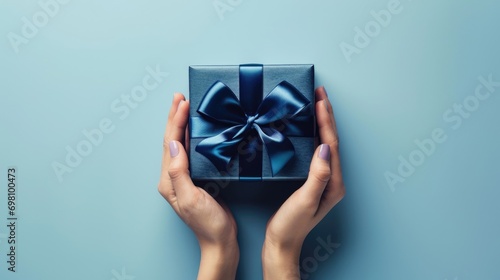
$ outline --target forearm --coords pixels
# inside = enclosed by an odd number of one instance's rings
[[[198,276],[198,280],[234,280],[236,276],[236,273],[239,260],[239,249],[237,243],[235,244],[213,245],[201,245],[201,258]]]
[[[264,280],[276,280],[280,279],[293,280],[300,280],[299,260],[300,256],[301,246],[290,246],[287,248],[281,248],[272,244],[265,240],[262,252],[262,258],[263,274]]]

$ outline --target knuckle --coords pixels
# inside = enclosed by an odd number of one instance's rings
[[[310,176],[311,176],[317,180],[324,183],[328,182],[330,180],[331,172],[329,168],[330,167],[314,167],[310,172]]]
[[[169,149],[169,145],[170,139],[169,140],[167,136],[164,136],[163,139],[163,148],[165,149]]]
[[[175,191],[171,188],[168,187],[161,183],[159,183],[158,186],[158,191],[170,204],[175,200],[176,194],[175,196]]]
[[[169,177],[173,180],[175,180],[183,175],[184,171],[184,170],[176,166],[170,166],[169,170],[168,171]]]

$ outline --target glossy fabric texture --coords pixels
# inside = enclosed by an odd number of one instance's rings
[[[220,171],[225,170],[231,159],[239,153],[242,146],[241,144],[252,130],[256,131],[268,154],[273,176],[280,171],[295,154],[293,145],[283,132],[288,124],[292,123],[296,117],[299,121],[292,125],[295,136],[308,136],[308,129],[301,131],[300,127],[313,126],[310,122],[311,118],[299,117],[295,116],[300,112],[311,102],[289,83],[284,81],[277,85],[262,101],[256,110],[254,115],[247,114],[243,106],[231,89],[221,82],[217,80],[207,91],[201,102],[197,111],[203,117],[197,120],[198,124],[192,131],[192,138],[200,134],[206,134],[206,131],[197,131],[196,127],[202,129],[204,122],[207,126],[226,127],[226,129],[216,135],[204,139],[194,149],[209,159]],[[254,145],[248,145],[245,154],[262,152],[262,147]],[[257,94],[254,89],[246,92],[256,98],[255,94],[262,96],[262,92]],[[252,166],[257,170],[262,168],[262,163]],[[247,99],[241,97],[241,103]]]

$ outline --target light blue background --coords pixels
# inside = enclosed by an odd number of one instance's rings
[[[354,27],[364,28],[372,18],[371,11],[385,10],[390,0],[362,1],[243,1],[219,18],[211,0],[173,1],[70,1],[16,53],[9,42],[9,31],[21,35],[22,17],[30,18],[41,9],[36,1],[1,1],[0,6],[0,140],[0,279],[119,279],[122,272],[139,280],[170,279],[195,279],[200,255],[195,237],[157,192],[164,127],[173,92],[188,92],[188,66],[192,64],[287,63],[314,63],[316,67],[316,86],[325,85],[335,110],[341,142],[341,150],[347,196],[309,236],[304,247],[303,259],[310,258],[319,238],[341,244],[332,255],[310,274],[310,279],[500,279],[499,160],[500,87],[456,130],[441,116],[454,104],[473,94],[481,76],[500,80],[500,1],[461,1],[401,0],[402,10],[348,63],[339,46],[342,41],[353,45]],[[261,279],[260,251],[266,222],[271,212],[260,209],[258,204],[232,204],[240,229],[241,258],[238,279]],[[74,148],[84,137],[81,130],[96,128],[103,118],[111,119],[116,128],[60,183],[51,166],[54,161],[63,163],[67,145]],[[392,191],[383,175],[386,171],[397,173],[399,154],[406,158],[416,147],[413,140],[429,138],[434,128],[443,128],[447,137],[414,173]],[[18,273],[6,271],[6,170],[9,165],[18,167]],[[112,102],[142,82],[147,65],[171,74],[123,120],[109,108]]]

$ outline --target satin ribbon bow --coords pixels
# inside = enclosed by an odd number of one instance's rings
[[[284,80],[280,83],[264,98],[258,107],[255,115],[247,115],[233,91],[222,82],[217,81],[208,90],[201,101],[197,112],[208,120],[222,126],[226,129],[216,135],[206,138],[197,145],[195,150],[207,158],[220,170],[224,170],[228,165],[232,157],[238,154],[238,150],[241,145],[252,129],[257,131],[261,142],[265,146],[269,159],[273,176],[280,171],[293,156],[295,152],[294,147],[290,140],[272,124],[285,120],[291,120],[311,102],[293,86]],[[249,144],[250,151],[245,151],[246,153],[255,152],[260,148]]]

